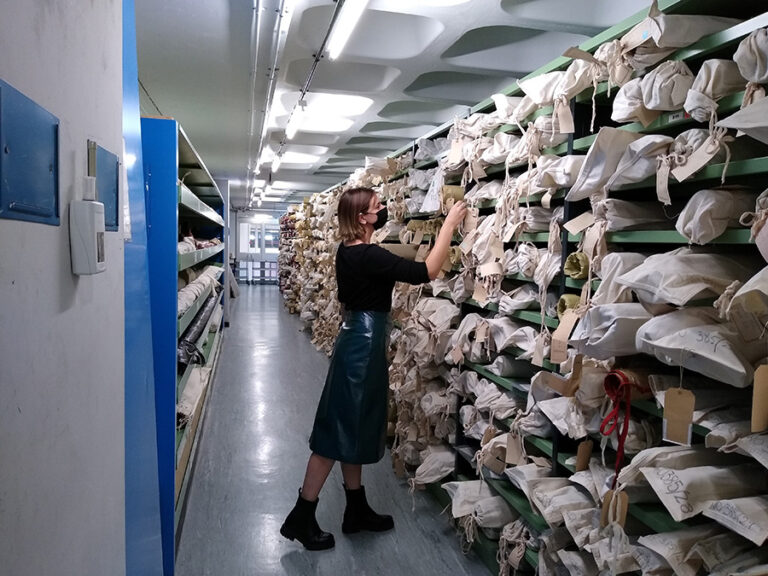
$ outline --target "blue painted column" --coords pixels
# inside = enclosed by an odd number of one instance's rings
[[[163,557],[161,533],[154,370],[151,325],[151,311],[142,151],[134,0],[123,0],[123,130],[126,158],[135,158],[133,164],[126,162],[128,188],[122,192],[128,195],[130,210],[131,239],[126,241],[124,254],[125,282],[125,475],[126,576],[161,576],[163,572]]]

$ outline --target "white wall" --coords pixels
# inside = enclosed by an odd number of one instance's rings
[[[107,273],[89,277],[72,276],[68,236],[68,207],[71,200],[81,197],[80,186],[86,171],[86,141],[90,138],[114,153],[122,153],[122,21],[120,0],[4,0],[0,5],[0,77],[60,118],[60,227],[0,219],[0,575],[120,575],[125,573],[124,472],[124,370],[123,247],[122,232],[107,232]]]

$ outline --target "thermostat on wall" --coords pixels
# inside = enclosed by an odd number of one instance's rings
[[[73,273],[79,275],[90,275],[100,273],[106,270],[105,253],[105,217],[104,204],[96,201],[85,200],[81,201],[73,201],[70,205],[70,238],[72,265]]]

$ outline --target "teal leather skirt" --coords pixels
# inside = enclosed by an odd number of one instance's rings
[[[389,313],[370,311],[348,311],[336,341],[324,388],[317,411],[310,441],[310,450],[321,456],[348,464],[368,464],[378,462],[384,456],[387,427],[388,367],[386,355],[391,324]]]

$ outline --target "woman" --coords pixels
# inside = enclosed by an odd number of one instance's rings
[[[335,545],[334,536],[320,529],[315,518],[318,496],[335,462],[341,462],[346,501],[342,533],[352,533],[364,530],[380,532],[394,528],[393,517],[375,513],[368,504],[361,483],[362,465],[378,462],[385,452],[388,379],[386,354],[392,291],[396,281],[420,285],[436,278],[448,254],[455,230],[465,217],[466,207],[463,202],[457,203],[447,216],[433,248],[424,262],[414,262],[401,258],[370,242],[373,231],[380,228],[387,222],[387,210],[374,191],[368,188],[353,188],[344,192],[339,199],[338,214],[341,243],[336,254],[336,272],[339,300],[344,308],[344,321],[337,339],[325,385],[317,411],[310,443],[312,452],[297,502],[279,531],[284,537],[301,542],[309,550],[329,549]]]

